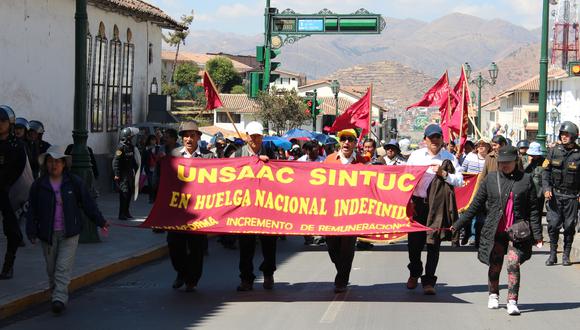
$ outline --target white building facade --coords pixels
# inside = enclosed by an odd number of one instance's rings
[[[87,126],[89,133],[88,143],[96,155],[109,156],[117,142],[118,132],[122,127],[145,120],[148,108],[147,99],[152,81],[161,79],[161,60],[162,28],[181,29],[180,25],[160,10],[142,1],[122,0],[88,0],[87,69]],[[0,33],[0,104],[9,104],[19,117],[43,122],[45,129],[44,139],[52,144],[65,145],[72,143],[72,136],[74,109],[75,25],[75,0],[24,1],[20,0],[1,0],[0,5],[0,21],[3,27]]]

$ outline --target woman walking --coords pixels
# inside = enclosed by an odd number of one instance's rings
[[[79,235],[82,230],[83,220],[81,216],[81,210],[92,221],[101,227],[108,227],[109,225],[100,212],[94,200],[80,178],[68,172],[71,165],[71,156],[65,155],[63,147],[51,146],[46,153],[40,155],[38,160],[41,168],[41,175],[33,184],[30,191],[29,208],[27,215],[27,235],[31,243],[35,244],[38,239],[40,240],[47,265],[47,271],[49,279],[49,286],[52,292],[52,312],[58,315],[64,310],[68,300],[68,288],[78,243]]]
[[[481,232],[481,239],[478,254],[478,259],[489,266],[488,277],[489,292],[488,309],[499,309],[499,278],[505,253],[509,256],[507,268],[508,280],[507,311],[509,315],[520,315],[517,305],[520,286],[520,265],[531,257],[533,244],[540,248],[542,244],[542,231],[535,187],[531,175],[522,171],[517,165],[518,152],[516,148],[511,146],[505,146],[498,150],[498,171],[489,173],[482,182],[470,207],[452,227],[452,230],[456,230],[467,224],[488,204],[489,213]],[[518,229],[515,235],[510,234],[514,229]]]

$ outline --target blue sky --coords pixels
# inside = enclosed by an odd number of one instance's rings
[[[488,19],[495,18],[504,19],[528,28],[536,28],[540,26],[542,0],[468,0],[464,1],[450,0],[305,0],[271,0],[271,5],[281,10],[291,8],[300,13],[314,13],[323,8],[327,8],[337,13],[350,13],[361,7],[373,12],[396,18],[412,18],[427,21],[433,20],[452,12],[459,12],[469,14]],[[234,32],[240,34],[257,34],[263,32],[263,10],[266,0],[261,0],[144,0],[159,7],[174,18],[179,18],[182,14],[194,11],[195,18],[191,30],[215,30],[225,32]]]

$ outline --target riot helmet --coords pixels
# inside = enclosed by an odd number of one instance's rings
[[[579,130],[577,125],[570,121],[566,121],[561,124],[559,131],[559,135],[563,132],[566,132],[570,134],[572,143],[578,138]],[[560,135],[559,137],[561,140]]]
[[[123,128],[120,133],[120,137],[121,141],[126,142],[131,141],[132,137],[134,136],[133,131],[130,126],[125,128]]]
[[[530,144],[529,141],[525,140],[520,140],[517,144],[517,148],[519,149],[524,148],[528,149],[530,148]]]
[[[17,117],[15,120],[15,126],[16,128],[20,127],[25,129],[28,130],[30,129],[30,126],[28,120],[22,117]]]
[[[7,105],[0,105],[0,120],[8,120],[11,125],[15,124],[15,114],[11,107]]]
[[[40,135],[44,133],[45,132],[43,123],[37,120],[30,120],[29,123],[29,130],[30,130],[34,131]]]

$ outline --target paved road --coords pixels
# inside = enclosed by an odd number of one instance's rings
[[[334,271],[324,247],[302,247],[302,238],[291,238],[279,242],[279,266],[275,275],[277,283],[274,291],[266,292],[258,284],[252,293],[236,293],[237,277],[237,251],[226,250],[210,240],[210,255],[206,261],[205,272],[197,292],[174,291],[170,288],[174,274],[167,259],[144,266],[74,294],[66,313],[58,317],[52,316],[47,305],[39,307],[0,324],[8,329],[179,329],[193,328],[214,329],[381,329],[389,328],[416,329],[488,329],[509,327],[513,329],[577,329],[580,324],[580,264],[569,267],[545,267],[546,248],[537,252],[532,259],[523,266],[520,305],[523,314],[518,317],[507,316],[505,308],[506,281],[505,266],[502,275],[502,310],[487,310],[486,267],[478,262],[473,250],[444,248],[440,263],[438,294],[434,297],[422,295],[422,290],[410,291],[405,288],[407,255],[404,244],[376,248],[372,251],[356,252],[349,292],[336,296],[331,291]]]

